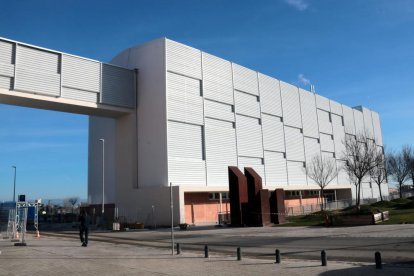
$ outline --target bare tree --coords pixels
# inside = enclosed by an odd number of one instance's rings
[[[412,180],[412,184],[414,185],[414,148],[411,146],[407,145],[404,147],[407,147],[406,152],[406,156],[405,156],[407,164],[408,162],[409,170],[410,170],[409,175],[410,175]]]
[[[354,184],[356,188],[356,206],[360,209],[360,202],[361,186],[362,182],[369,174],[372,169],[381,165],[383,161],[382,154],[380,154],[373,140],[362,134],[359,134],[355,136],[350,135],[346,135],[344,142],[345,150],[343,154],[344,162],[343,170],[347,173],[349,178]]]
[[[72,209],[72,213],[74,213],[74,208],[75,204],[79,201],[79,198],[77,197],[71,197],[69,198],[68,198],[64,201],[66,201],[71,205]]]
[[[311,163],[306,166],[306,172],[307,176],[311,179],[320,187],[320,191],[322,199],[324,198],[324,190],[327,186],[333,179],[337,177],[338,173],[335,162],[329,158],[325,158],[319,155],[315,155],[311,160]],[[324,208],[324,201],[322,201],[321,207],[322,212]]]
[[[398,183],[399,193],[401,199],[402,197],[402,189],[405,182],[407,180],[410,173],[410,156],[412,151],[409,146],[403,146],[402,150],[399,152],[390,153],[387,162],[388,171]]]
[[[382,165],[377,166],[373,167],[369,173],[371,177],[371,178],[378,186],[380,197],[381,201],[383,201],[381,186],[381,184],[386,183],[387,181],[387,177],[386,162],[387,158],[386,157],[383,153],[379,153],[382,158],[383,158],[382,163]]]

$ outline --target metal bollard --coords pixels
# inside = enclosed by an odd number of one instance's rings
[[[275,251],[275,256],[276,260],[275,263],[280,263],[281,262],[280,253],[280,252],[277,248]]]
[[[327,266],[327,258],[326,253],[323,249],[321,252],[321,260],[322,266]]]
[[[181,254],[180,242],[179,244],[178,242],[176,247],[177,253],[177,255]]]
[[[375,257],[376,269],[382,269],[382,264],[381,253],[377,251],[376,253],[375,251]]]
[[[242,258],[241,249],[239,246],[237,249],[237,259],[239,262]]]
[[[209,258],[209,250],[208,245],[205,245],[204,250],[205,258]]]

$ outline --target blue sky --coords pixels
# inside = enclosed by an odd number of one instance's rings
[[[412,143],[414,134],[414,49],[414,2],[409,0],[348,0],[313,0],[228,1],[222,0],[196,1],[133,1],[77,0],[63,1],[47,0],[37,1],[22,0],[4,2],[0,11],[0,36],[15,40],[107,62],[123,49],[160,37],[165,36],[288,82],[307,88],[313,83],[318,93],[350,106],[363,105],[379,112],[381,116],[384,140],[389,148],[398,149],[402,144]],[[83,116],[0,105],[0,200],[12,199],[13,171],[11,165],[17,165],[17,193],[25,193],[31,198],[56,198],[75,195],[86,199],[87,187],[87,117]]]

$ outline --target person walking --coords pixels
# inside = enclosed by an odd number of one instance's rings
[[[87,247],[88,243],[88,236],[89,228],[90,218],[86,210],[87,209],[82,209],[81,213],[78,220],[79,220],[80,223],[79,228],[79,232],[80,240],[82,244],[82,246]]]

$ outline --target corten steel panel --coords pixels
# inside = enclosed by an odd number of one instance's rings
[[[246,224],[247,220],[247,212],[248,198],[247,181],[245,176],[238,168],[233,166],[228,166],[229,184],[230,207],[231,215],[231,224],[234,226],[242,226]]]
[[[262,179],[260,175],[258,175],[254,169],[249,167],[245,167],[244,170],[245,176],[247,180],[248,192],[248,196],[249,204],[252,203],[253,205],[254,207],[254,203],[255,199],[259,192],[262,188]]]
[[[267,189],[261,189],[259,192],[258,196],[260,200],[260,204],[261,216],[260,226],[266,226],[271,224],[270,206],[269,195],[269,190]]]
[[[270,223],[270,218],[269,214],[270,212],[269,205],[269,201],[268,190],[262,190],[262,178],[255,172],[253,168],[248,168],[244,168],[245,174],[247,180],[248,192],[248,220],[247,224],[250,226],[262,226],[266,225]]]
[[[270,199],[270,203],[271,221],[272,222],[276,224],[282,224],[286,222],[285,207],[284,201],[285,199],[285,194],[283,189],[276,189],[271,195]]]

